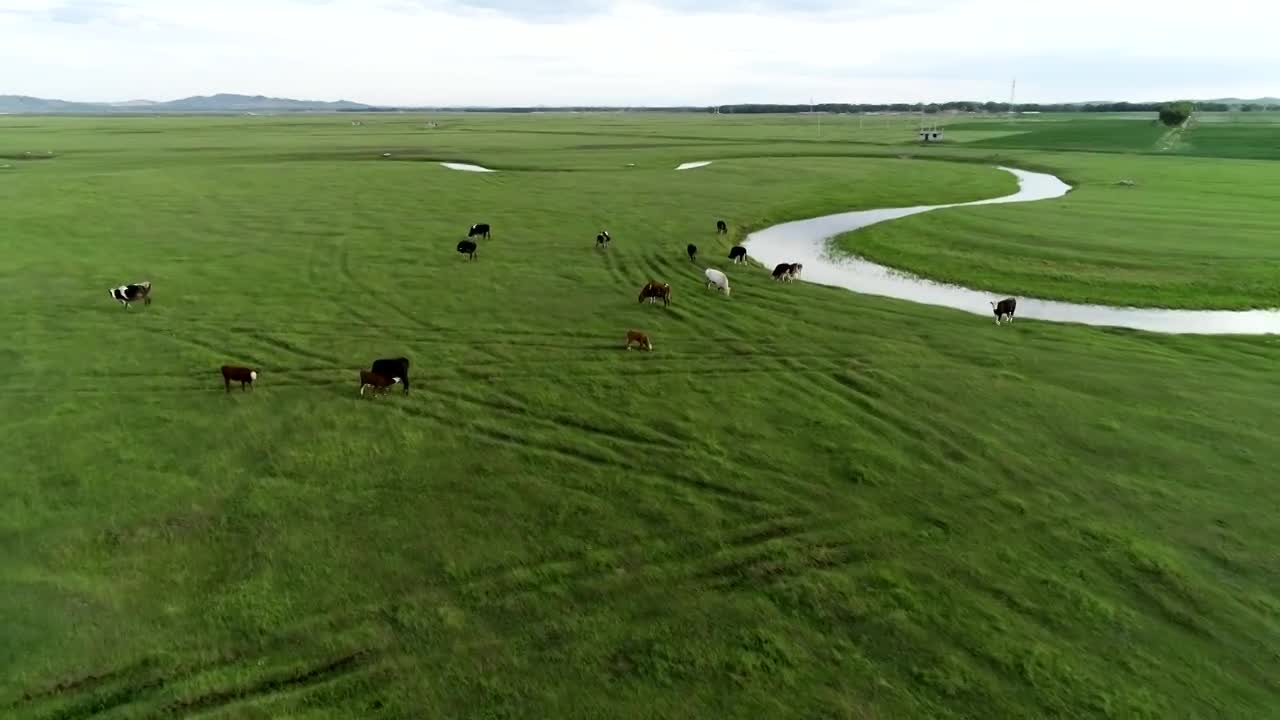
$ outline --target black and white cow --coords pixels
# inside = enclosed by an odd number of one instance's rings
[[[459,254],[467,255],[469,260],[473,260],[476,256],[477,246],[475,242],[468,240],[463,240],[458,243],[456,249]]]
[[[607,249],[611,241],[611,238],[607,230],[601,230],[596,239],[596,243],[597,247],[603,247]]]
[[[722,220],[717,220],[717,234],[727,234],[728,230],[728,227],[726,222]]]
[[[1016,308],[1016,300],[1013,298],[1007,298],[997,302],[993,301],[991,303],[997,324],[1000,324],[1006,317],[1009,322],[1013,322]]]
[[[747,252],[745,247],[738,245],[740,246],[735,246],[731,249],[728,257],[736,264],[746,261]]]
[[[385,378],[398,378],[403,385],[405,395],[409,394],[410,385],[409,374],[410,360],[404,357],[391,359],[378,359],[374,361],[371,368],[372,372]]]
[[[698,250],[696,245],[692,244],[688,244],[686,250],[690,260],[695,262]]]
[[[134,302],[143,301],[148,307],[151,303],[150,293],[151,289],[151,285],[150,281],[143,281],[135,284],[131,284],[114,288],[109,291],[110,296],[119,302],[127,309]]]
[[[489,239],[490,237],[490,225],[486,223],[476,224],[471,227],[468,234],[468,238],[479,236]]]

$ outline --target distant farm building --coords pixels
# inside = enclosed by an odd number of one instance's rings
[[[938,142],[943,140],[943,134],[942,130],[934,128],[932,129],[921,130],[918,134],[919,138],[922,142]]]

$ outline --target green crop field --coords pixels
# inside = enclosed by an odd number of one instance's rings
[[[1170,336],[1022,320],[998,328],[990,318],[770,278],[762,267],[727,265],[727,249],[757,227],[832,211],[981,199],[1014,191],[998,163],[1056,172],[1077,186],[1061,201],[940,211],[872,228],[842,241],[920,272],[1053,297],[1224,307],[1276,305],[1277,165],[1139,148],[1140,121],[1111,120],[1124,143],[1096,142],[1106,118],[1054,122],[1052,143],[969,120],[939,147],[917,146],[909,121],[805,118],[630,115],[362,115],[254,117],[0,118],[0,279],[12,306],[0,321],[0,478],[0,717],[11,718],[907,718],[1275,718],[1280,711],[1280,493],[1273,470],[1280,462],[1280,346],[1274,338]],[[413,393],[360,399],[356,373],[377,357],[411,357]],[[152,306],[121,309],[106,290],[146,278],[154,283]],[[224,393],[218,366],[250,364],[261,372],[255,391]],[[473,222],[494,225],[473,263],[453,250]],[[638,289],[652,277],[673,284],[672,308],[637,303]],[[705,291],[700,271],[711,264],[730,274],[731,297]],[[622,350],[631,327],[653,337],[653,353]],[[487,175],[446,170],[436,160],[474,162],[501,170]],[[1223,123],[1239,156],[1247,126]],[[1264,157],[1271,126],[1248,124]],[[601,227],[614,236],[608,252],[593,248]],[[675,173],[676,163],[699,160],[712,166]]]

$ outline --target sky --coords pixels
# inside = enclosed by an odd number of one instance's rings
[[[695,0],[398,0],[0,0],[0,93],[83,101],[162,100],[221,92],[401,105],[712,105],[739,102],[923,102],[953,99],[1008,101],[1015,76],[1018,102],[1280,96],[1280,55],[1273,40],[1280,4],[1261,0],[1218,0],[1177,5],[1175,0]]]

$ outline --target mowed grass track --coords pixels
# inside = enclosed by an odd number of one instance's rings
[[[425,138],[370,117],[359,142],[343,139],[345,117],[222,127],[229,120],[125,120],[114,128],[164,128],[105,140],[76,122],[39,120],[0,150],[49,145],[63,154],[2,176],[4,283],[22,302],[2,318],[5,504],[0,505],[0,715],[26,718],[273,717],[834,717],[1272,717],[1280,699],[1275,650],[1280,624],[1275,427],[1279,346],[1269,339],[1178,338],[1020,321],[1000,328],[979,317],[801,284],[776,285],[762,268],[729,267],[722,258],[746,227],[851,208],[968,200],[1012,191],[1009,177],[983,166],[870,158],[731,160],[681,174],[665,169],[711,149],[679,138],[666,148],[583,149],[577,136],[529,137],[523,117]],[[504,146],[570,171],[460,174],[429,163],[376,160],[391,139],[420,158],[449,154],[502,168]],[[357,399],[356,368],[401,353],[414,359],[414,394]],[[141,279],[155,282],[155,305],[124,311],[105,296],[108,286]],[[216,368],[225,361],[261,367],[258,390],[225,397]],[[452,251],[466,226],[482,220],[495,226],[474,264]],[[652,277],[674,284],[673,308],[637,304],[638,287]],[[701,264],[730,273],[731,299],[703,292]],[[624,329],[649,331],[655,353],[623,352]],[[668,118],[632,132],[687,134]],[[608,254],[591,248],[601,226],[615,236]],[[735,226],[728,240],[713,235],[718,216]],[[684,258],[686,242],[703,248],[699,265]],[[596,145],[626,143],[599,129]]]

